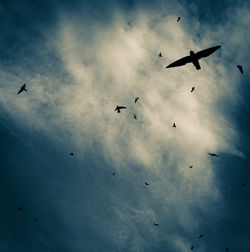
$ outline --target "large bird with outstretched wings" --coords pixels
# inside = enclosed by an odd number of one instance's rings
[[[190,55],[188,56],[186,56],[176,61],[175,61],[167,66],[166,68],[169,68],[182,66],[188,63],[193,63],[197,70],[201,69],[199,62],[200,59],[206,57],[210,55],[220,48],[222,46],[216,46],[214,47],[213,47],[200,51],[196,53],[192,51],[190,51]]]

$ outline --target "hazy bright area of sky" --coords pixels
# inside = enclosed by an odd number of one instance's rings
[[[195,251],[243,251],[250,250],[250,224],[249,137],[249,83],[250,1],[180,1],[137,1],[47,1],[16,1],[0,3],[1,36],[0,41],[0,132],[1,136],[0,173],[0,224],[0,252],[81,251],[164,251],[179,252],[189,251],[193,244]],[[221,44],[220,49],[207,58],[200,60],[201,70],[197,71],[191,64],[176,68],[165,69],[167,65],[179,58],[188,55],[190,50],[197,51]],[[23,83],[27,83],[27,92],[16,94]],[[114,110],[117,105],[127,106],[119,115]],[[236,68],[238,64],[243,65],[244,75]],[[218,158],[209,156],[208,151],[219,154]],[[136,96],[140,99],[133,103]],[[205,235],[199,240],[199,234]],[[171,127],[175,121],[176,128]],[[194,85],[195,91],[190,93]],[[21,205],[23,210],[17,211]]]

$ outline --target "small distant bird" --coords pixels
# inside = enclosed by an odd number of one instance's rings
[[[145,185],[149,186],[149,183],[145,182]]]
[[[17,209],[20,211],[24,210],[23,209],[23,207],[21,206]]]
[[[24,83],[18,92],[18,94],[19,94],[24,91],[27,91],[26,86],[26,82],[25,85]]]
[[[227,251],[229,251],[229,248],[224,249]]]
[[[38,222],[38,218],[36,216],[35,218],[35,222]]]
[[[179,22],[181,18],[179,16],[177,19],[177,22]]]
[[[177,67],[182,66],[188,63],[193,63],[197,70],[201,69],[199,62],[200,59],[204,57],[206,57],[213,53],[221,47],[222,46],[215,46],[195,53],[192,51],[190,51],[190,55],[188,56],[186,56],[176,61],[175,61],[167,66],[166,68]]]
[[[154,223],[154,226],[159,226],[159,224],[158,223]]]
[[[159,57],[162,57],[161,51],[159,54]]]
[[[190,166],[189,167],[189,168],[193,168],[193,165],[192,165]]]
[[[208,155],[215,157],[219,157],[220,156],[214,153],[208,153]]]
[[[240,184],[243,186],[245,186],[245,183]]]
[[[205,234],[200,234],[199,239],[203,237],[204,235]]]
[[[134,119],[137,120],[137,117],[135,113],[134,115]]]
[[[116,173],[114,172],[112,173],[113,177]]]
[[[176,128],[176,124],[174,122],[172,127]]]
[[[118,112],[116,113],[120,113],[121,111],[119,110],[123,109],[126,109],[128,107],[120,106],[117,105],[116,109],[114,110]]]
[[[136,97],[135,100],[135,104],[139,99],[139,97]]]
[[[74,156],[74,153],[72,152],[70,152],[69,155]]]
[[[241,74],[245,73],[243,71],[243,69],[241,65],[237,65],[237,66],[241,73]]]
[[[194,248],[193,244],[190,249],[193,250]]]
[[[192,93],[195,89],[195,87],[192,87],[191,91]]]

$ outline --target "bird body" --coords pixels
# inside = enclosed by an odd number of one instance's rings
[[[178,17],[177,20],[178,23],[180,21],[180,17]]]
[[[192,93],[195,89],[195,87],[192,87],[191,91]]]
[[[69,155],[74,156],[74,153],[72,152],[70,152]]]
[[[193,168],[193,165],[192,165],[190,166],[189,167],[189,168]]]
[[[245,73],[243,71],[243,67],[241,65],[237,65],[237,66],[241,73],[241,74]]]
[[[172,127],[176,128],[176,124],[174,122]]]
[[[193,244],[190,249],[193,250],[194,248]]]
[[[144,184],[148,186],[150,184],[146,182],[144,182],[146,183]]]
[[[205,234],[201,234],[199,237],[199,239],[203,237],[204,235]]]
[[[21,205],[18,209],[19,211],[23,210],[23,207]]]
[[[162,57],[161,51],[159,54],[159,57]]]
[[[134,115],[134,119],[137,120],[137,117],[135,113]]]
[[[175,61],[167,66],[166,68],[177,67],[184,65],[188,63],[193,63],[197,70],[201,69],[199,62],[200,59],[208,56],[220,48],[222,46],[215,46],[195,53],[192,51],[190,51],[190,55],[188,56],[186,56],[180,59]]]
[[[208,153],[209,155],[214,157],[218,157],[220,156],[214,153]]]
[[[159,224],[158,223],[154,223],[154,226],[159,226]]]
[[[24,91],[27,91],[26,87],[26,83],[24,83],[18,92],[18,94],[19,94]]]
[[[124,109],[128,108],[127,107],[123,106],[118,106],[118,104],[115,110],[116,112],[117,110],[117,114],[118,113],[122,112],[119,110]]]
[[[135,104],[139,99],[139,97],[136,97],[135,100]]]

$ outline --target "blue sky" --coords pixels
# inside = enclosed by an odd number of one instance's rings
[[[192,244],[195,251],[225,251],[226,246],[232,251],[246,251],[250,250],[249,203],[249,123],[249,42],[250,10],[249,1],[183,1],[139,1],[61,1],[23,1],[1,2],[0,7],[0,18],[2,26],[2,35],[0,39],[0,60],[1,90],[0,94],[1,174],[0,251],[7,251],[174,251],[189,251]],[[165,66],[175,60],[188,54],[190,50],[197,51],[220,44],[222,48],[207,58],[200,61],[201,70],[197,71],[190,65],[166,70]],[[117,104],[127,106],[127,110],[118,115],[113,111]],[[25,81],[28,91],[17,95],[17,91]],[[242,64],[244,71],[242,76],[237,69],[236,64]],[[219,158],[208,157],[207,152],[219,153]],[[134,98],[138,96],[140,100],[135,105]],[[172,128],[173,121],[178,125],[176,129]],[[134,120],[133,114],[137,114],[139,120]],[[201,233],[206,235],[201,239],[197,239]],[[192,85],[197,88],[190,94]],[[20,206],[24,207],[22,211],[16,210]],[[163,58],[157,57],[161,51]],[[178,15],[182,20],[176,22]],[[159,223],[159,228],[152,224]]]

